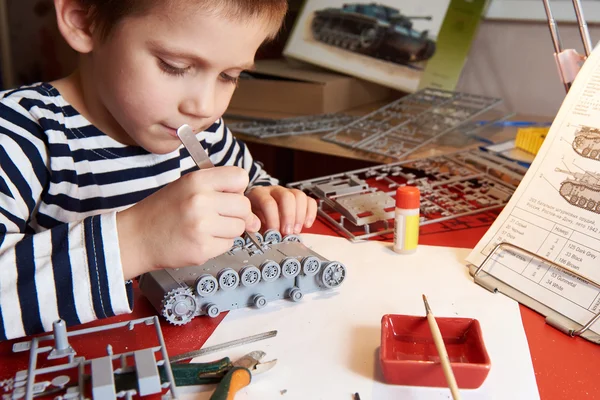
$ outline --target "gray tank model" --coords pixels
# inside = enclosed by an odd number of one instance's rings
[[[340,8],[327,8],[315,11],[311,26],[312,34],[316,40],[357,53],[401,64],[428,60],[433,56],[436,47],[435,42],[428,38],[428,31],[419,32],[413,29],[412,20],[419,19],[431,20],[431,17],[410,17],[402,15],[399,10],[386,6],[373,3],[368,4],[345,4]]]
[[[301,300],[306,293],[334,289],[342,284],[346,276],[346,267],[338,261],[330,261],[305,246],[297,235],[282,236],[278,231],[270,230],[263,235],[255,234],[261,246],[260,250],[249,241],[238,238],[229,251],[208,261],[202,265],[175,269],[158,270],[142,275],[139,282],[140,289],[159,313],[163,315],[167,321],[175,325],[182,325],[191,321],[195,316],[202,315],[217,317],[221,312],[242,307],[250,307],[263,308],[271,301],[287,298],[296,302]]]
[[[587,172],[583,173],[572,172],[556,168],[555,171],[565,173],[571,175],[573,178],[569,178],[562,182],[559,191],[560,195],[570,203],[580,208],[595,212],[600,214],[600,174]]]
[[[600,160],[600,130],[590,127],[584,126],[575,131],[575,138],[572,144],[573,149],[579,154],[587,158],[596,160]]]

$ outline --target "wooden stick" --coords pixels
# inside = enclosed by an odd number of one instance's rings
[[[434,342],[439,355],[443,371],[454,400],[459,400],[461,399],[457,384],[451,366],[449,357],[438,325],[428,303],[426,296],[423,293],[423,300],[426,308],[427,318]]]

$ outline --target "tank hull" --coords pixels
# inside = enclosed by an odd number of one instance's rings
[[[600,214],[600,186],[596,185],[589,185],[573,179],[569,179],[561,183],[559,191],[561,196],[571,204],[583,209]]]

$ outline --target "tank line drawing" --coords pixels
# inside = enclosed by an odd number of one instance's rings
[[[594,128],[587,126],[580,126],[575,132],[575,137],[572,143],[572,146],[575,152],[584,157],[594,160],[600,161],[600,129]]]
[[[596,173],[587,171],[582,173],[556,168],[554,172],[560,172],[571,176],[560,183],[559,194],[567,201],[573,205],[586,210],[600,214],[600,173]]]

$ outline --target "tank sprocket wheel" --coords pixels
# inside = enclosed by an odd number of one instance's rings
[[[192,292],[191,288],[187,287],[185,288],[177,288],[170,291],[164,296],[163,303],[162,314],[169,323],[179,326],[189,323],[194,317],[196,312],[197,304],[196,300]]]
[[[345,279],[346,275],[346,269],[344,265],[339,262],[333,261],[326,264],[324,268],[322,273],[321,278],[323,285],[329,288],[334,288],[340,286]]]
[[[574,186],[572,183],[568,182],[561,184],[561,186],[559,192],[563,197],[565,196],[569,196],[572,192]]]

